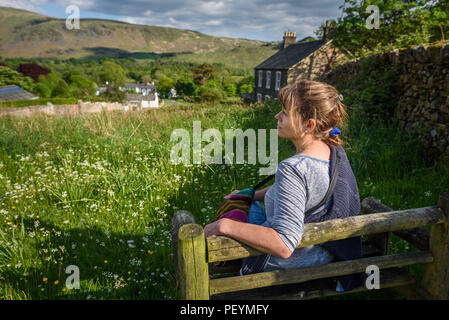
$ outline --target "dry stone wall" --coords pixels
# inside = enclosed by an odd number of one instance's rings
[[[0,108],[0,115],[23,116],[25,117],[29,116],[33,116],[42,113],[50,115],[75,115],[85,113],[94,113],[98,112],[107,111],[119,110],[126,111],[125,106],[119,103],[103,102],[84,102],[80,100],[77,104],[69,105],[54,105],[50,103],[46,105],[38,106],[21,107],[15,108],[10,107]]]
[[[401,130],[413,130],[416,134],[417,139],[426,147],[428,152],[435,153],[449,166],[449,43],[441,43],[437,45],[418,46],[386,53],[375,56],[380,59],[382,65],[392,69],[397,67],[400,81],[399,85],[400,89],[399,96],[394,98],[398,101],[395,110],[395,114],[399,120]],[[319,80],[335,85],[342,84],[350,77],[360,72],[360,61],[351,61],[334,69]]]

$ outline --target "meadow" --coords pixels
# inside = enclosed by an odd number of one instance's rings
[[[236,102],[211,106],[204,104],[190,104],[183,106],[168,106],[158,109],[132,113],[115,112],[62,117],[39,116],[32,118],[0,117],[0,299],[177,299],[174,275],[170,228],[172,214],[181,208],[192,212],[199,224],[204,225],[213,218],[225,195],[234,190],[249,187],[262,180],[258,173],[259,166],[247,164],[175,165],[170,160],[170,151],[174,143],[169,140],[173,129],[184,128],[192,132],[192,121],[201,121],[202,128],[216,128],[224,135],[224,129],[264,129],[277,128],[274,116],[281,107],[275,102],[248,106]],[[379,123],[367,124],[354,113],[343,131],[347,152],[359,185],[360,197],[373,196],[394,209],[401,209],[435,205],[440,193],[449,190],[449,175],[445,166],[429,158],[413,137],[399,132],[396,126]],[[67,277],[66,268],[71,265],[78,266],[80,273],[80,289],[67,289],[65,284]],[[391,290],[355,295],[361,299],[384,298],[402,298]],[[279,139],[279,161],[294,154],[291,142]],[[393,236],[392,252],[407,252],[415,249]],[[415,267],[411,271],[419,277],[421,270]]]

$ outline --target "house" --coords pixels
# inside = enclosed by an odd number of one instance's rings
[[[96,90],[96,95],[99,96],[107,91],[108,87],[106,86],[102,87],[98,87]]]
[[[127,94],[124,105],[125,104],[128,108],[129,109],[134,110],[138,109],[139,110],[149,108],[158,108],[159,106],[159,101],[157,92],[153,93],[151,93],[143,95],[141,94],[130,94],[132,93]]]
[[[139,94],[146,95],[151,93],[155,93],[157,89],[157,86],[156,86],[153,81],[152,83],[148,83],[144,84],[140,83],[126,83],[125,86],[120,88],[123,91],[132,91]]]
[[[0,101],[22,100],[34,100],[38,99],[38,97],[31,93],[18,86],[14,85],[10,85],[6,86],[0,86]]]
[[[342,62],[345,56],[343,53],[332,45],[332,40],[328,41],[328,36],[333,26],[327,20],[323,32],[323,38],[320,40],[304,42],[296,42],[296,32],[284,32],[282,48],[276,53],[255,67],[255,77],[253,101],[262,102],[271,99],[277,99],[278,92],[282,87],[299,79],[317,80],[321,76],[332,69],[338,64]]]
[[[177,92],[175,88],[172,87],[169,92],[168,94],[168,98],[175,98],[177,96]]]

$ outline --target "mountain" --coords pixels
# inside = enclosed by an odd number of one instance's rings
[[[164,27],[136,25],[118,21],[95,19],[80,19],[80,30],[70,30],[66,28],[65,20],[46,16],[23,10],[4,7],[0,7],[0,55],[4,58],[79,58],[107,56],[112,57],[132,57],[139,58],[172,57],[176,60],[191,62],[220,62],[235,67],[247,69],[252,68],[272,55],[278,50],[279,43],[211,36],[195,31]]]

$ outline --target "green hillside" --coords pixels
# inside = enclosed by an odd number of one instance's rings
[[[221,62],[234,67],[248,69],[258,64],[276,52],[278,44],[253,40],[216,37],[189,30],[152,26],[135,25],[117,21],[94,19],[80,19],[80,30],[67,30],[65,20],[48,17],[39,14],[12,8],[0,7],[0,55],[4,58],[59,58],[114,57],[133,57],[143,59],[148,58],[153,59],[157,56],[174,58],[181,61],[194,62],[203,61],[212,63]]]

